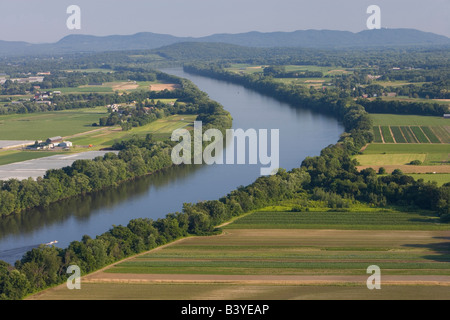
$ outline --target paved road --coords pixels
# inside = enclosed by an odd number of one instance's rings
[[[57,169],[69,166],[76,160],[93,159],[98,156],[102,156],[110,151],[89,151],[76,154],[63,154],[57,155],[36,159],[0,166],[0,180],[7,180],[13,178],[20,180],[31,177],[35,179],[40,176],[44,176],[47,170],[52,169]]]

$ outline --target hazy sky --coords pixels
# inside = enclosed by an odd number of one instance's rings
[[[199,37],[216,33],[238,33],[252,31],[266,32],[317,29],[343,30],[355,32],[367,29],[366,22],[369,16],[366,12],[368,5],[378,5],[381,9],[381,26],[389,28],[412,28],[424,31],[432,32],[450,37],[450,0],[291,0],[68,0],[0,0],[0,40],[25,41],[34,43],[45,42],[54,42],[69,34],[111,35],[116,34],[132,34],[145,31],[183,36]],[[69,30],[66,26],[66,21],[69,16],[66,12],[68,5],[78,5],[81,9],[81,30]]]

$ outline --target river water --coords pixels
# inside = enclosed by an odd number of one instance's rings
[[[217,165],[188,165],[176,167],[123,184],[117,188],[63,201],[45,208],[31,210],[15,216],[0,219],[0,259],[12,263],[19,259],[27,251],[40,244],[58,240],[57,247],[66,248],[73,240],[80,240],[84,234],[94,237],[107,231],[114,225],[126,225],[132,219],[143,217],[156,219],[165,217],[169,213],[181,211],[183,203],[193,203],[204,200],[218,199],[240,186],[252,183],[260,174],[261,164]],[[186,73],[180,68],[161,70],[191,80],[212,99],[222,104],[233,116],[233,129],[279,129],[280,167],[289,170],[300,165],[304,157],[318,155],[321,149],[336,142],[344,130],[342,125],[334,118],[308,110],[296,108],[235,84]]]

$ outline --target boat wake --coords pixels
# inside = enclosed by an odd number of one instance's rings
[[[2,260],[12,265],[18,260],[20,260],[26,252],[31,250],[40,246],[42,244],[37,244],[33,245],[21,247],[5,250],[0,250],[0,260]]]

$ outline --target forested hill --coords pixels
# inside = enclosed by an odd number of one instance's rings
[[[450,45],[450,39],[444,36],[412,29],[382,29],[378,30],[367,30],[356,33],[345,31],[321,30],[302,30],[291,32],[271,32],[267,33],[251,32],[236,34],[216,34],[204,37],[195,38],[191,37],[177,37],[169,35],[146,32],[129,35],[96,36],[84,35],[69,35],[55,43],[45,44],[32,44],[24,42],[18,42],[0,41],[0,55],[5,56],[36,54],[58,54],[80,52],[98,52],[122,50],[147,50],[182,42],[217,42],[250,47],[258,47],[262,48],[277,47],[329,48],[397,46],[406,46],[417,45],[421,46],[438,45]]]
[[[217,34],[206,38],[198,39],[198,41],[219,42],[252,47],[304,47],[313,48],[348,47],[361,46],[365,47],[370,46],[391,46],[441,44],[450,44],[450,39],[444,36],[434,34],[412,29],[382,29],[378,30],[367,30],[356,33],[345,31],[323,30],[302,30],[291,32],[276,32],[266,33],[254,32],[238,34]]]

